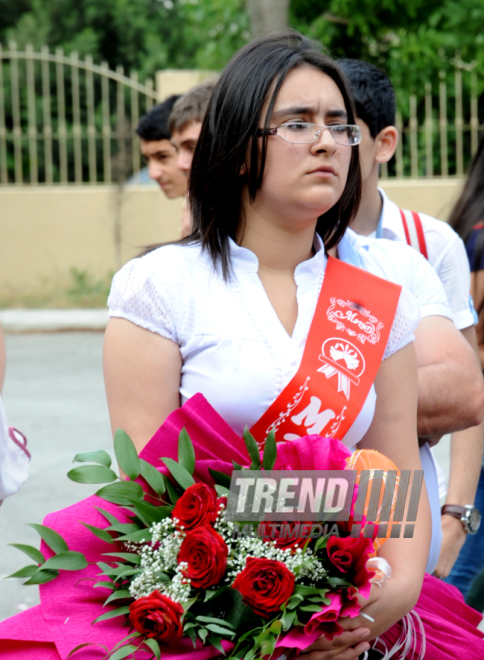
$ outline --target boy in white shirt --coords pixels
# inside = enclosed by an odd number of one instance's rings
[[[364,236],[388,239],[407,243],[421,252],[428,260],[443,284],[455,324],[472,348],[477,349],[472,306],[469,302],[470,278],[466,252],[461,240],[447,224],[424,214],[402,213],[378,186],[380,164],[390,161],[397,146],[398,132],[395,126],[395,94],[388,77],[376,66],[357,60],[340,60],[339,64],[345,73],[353,93],[359,125],[362,130],[362,141],[359,148],[363,184],[360,208],[352,226],[353,231]],[[431,316],[422,321],[416,332],[416,346],[419,363],[419,388],[418,431],[420,437],[429,438],[453,431],[451,455],[451,471],[446,503],[463,507],[473,505],[481,462],[484,429],[477,425],[482,419],[482,377],[477,372],[468,347],[466,351],[449,329],[447,320],[440,316]],[[457,521],[453,514],[442,514],[443,543],[435,574],[444,578],[449,572],[466,538],[466,533],[474,531],[463,517]]]

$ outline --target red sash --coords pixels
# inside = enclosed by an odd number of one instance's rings
[[[329,256],[322,287],[299,369],[293,378],[260,419],[250,429],[261,448],[269,431],[274,428],[277,442],[289,441],[311,434],[343,438],[361,410],[381,363],[397,308],[401,290],[400,286]]]

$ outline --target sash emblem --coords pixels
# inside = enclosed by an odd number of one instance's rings
[[[365,360],[362,353],[355,345],[348,341],[341,341],[341,338],[333,338],[325,340],[322,346],[322,352],[318,359],[325,364],[316,371],[324,374],[328,379],[335,375],[338,375],[338,384],[337,391],[342,392],[349,401],[350,393],[351,382],[358,386],[360,382],[360,378],[365,370]]]

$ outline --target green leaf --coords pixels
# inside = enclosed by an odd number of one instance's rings
[[[283,629],[286,631],[290,629],[293,626],[294,620],[296,617],[296,611],[294,610],[289,612],[288,611],[284,612],[281,618]]]
[[[230,488],[231,478],[230,476],[218,471],[214,470],[209,467],[208,469],[211,476],[214,480],[216,484],[220,485],[228,489]]]
[[[202,628],[198,630],[198,634],[203,644],[205,642],[209,632],[206,628]]]
[[[148,529],[143,529],[121,536],[116,540],[125,542],[129,541],[137,543],[145,541],[146,542],[150,542],[152,539],[152,532]]]
[[[107,620],[129,613],[129,606],[124,606],[119,608],[112,610],[96,618],[92,623],[96,623],[100,621]]]
[[[127,590],[117,590],[108,596],[108,597],[105,601],[103,607],[113,601],[123,599],[132,598],[130,592]]]
[[[57,570],[45,570],[42,568],[38,568],[36,573],[26,582],[23,584],[28,585],[32,585],[43,584],[51,581],[57,577],[59,573]]]
[[[97,537],[106,542],[110,543],[114,542],[112,536],[104,529],[93,526],[86,523],[80,522]]]
[[[232,461],[232,462],[234,469],[239,471],[244,469],[243,467],[233,460]]]
[[[281,633],[282,629],[282,623],[280,620],[277,620],[273,621],[269,628],[269,630],[273,633],[278,635]]]
[[[139,649],[137,646],[131,644],[122,647],[110,655],[108,660],[122,660]],[[96,619],[100,621],[100,618]]]
[[[196,634],[195,630],[191,629],[189,629],[186,631],[186,635],[189,637],[193,644],[193,647],[196,648],[197,641],[196,638]]]
[[[166,490],[166,486],[164,477],[162,473],[158,471],[155,467],[146,461],[140,458],[140,473],[141,475],[155,492],[159,495],[163,495]]]
[[[298,606],[299,602],[300,603],[304,600],[303,596],[295,594],[289,598],[286,604],[286,608],[289,609],[293,609]]]
[[[265,470],[272,470],[276,461],[277,457],[277,449],[274,430],[271,430],[266,438],[265,442],[262,465]]]
[[[317,605],[318,604],[306,604],[308,605],[303,605],[298,608],[300,611],[309,612],[320,612],[321,610],[321,604]]]
[[[166,483],[166,486],[169,497],[173,505],[177,502],[181,495],[178,491],[177,487],[172,483],[170,479],[167,479],[165,483]]]
[[[122,481],[105,486],[95,493],[96,495],[105,500],[120,505],[130,504],[133,502],[138,502],[143,500],[144,494],[142,488],[139,484],[132,481]]]
[[[87,643],[83,643],[78,645],[73,649],[71,650],[66,658],[66,660],[67,660],[75,653],[79,650],[85,647],[90,646],[101,646],[108,654],[108,650],[106,646],[97,643],[89,642]]]
[[[216,484],[215,486],[215,490],[218,496],[220,497],[224,497],[228,496],[229,492],[229,490],[223,486]]]
[[[109,469],[111,465],[111,458],[107,452],[103,450],[97,450],[99,451],[94,451],[82,453],[78,454],[74,457],[73,462],[91,462],[103,465]]]
[[[37,531],[37,532],[52,551],[57,554],[58,553],[68,551],[68,547],[66,543],[62,537],[56,532],[50,528],[43,525],[32,523],[27,523],[27,525],[31,527]]]
[[[101,513],[111,525],[114,524],[119,523],[119,521],[114,515],[107,511],[99,507],[95,507],[95,509]]]
[[[11,546],[19,550],[25,554],[38,564],[42,564],[45,562],[45,558],[43,554],[37,549],[32,546],[20,544],[16,544],[12,543]]]
[[[222,645],[221,644],[220,639],[216,636],[212,634],[211,634],[209,638],[209,643],[217,649],[222,655],[226,655],[226,653]]]
[[[164,463],[177,483],[185,490],[191,486],[195,484],[195,482],[191,474],[181,465],[172,459],[168,458],[160,458]]]
[[[247,450],[252,461],[251,469],[260,469],[261,467],[260,454],[258,445],[254,438],[246,426],[244,430],[243,436]]]
[[[88,484],[109,483],[117,480],[117,476],[115,472],[109,468],[101,465],[90,465],[74,468],[67,473],[67,477],[74,482]]]
[[[141,558],[139,554],[133,553],[126,553],[120,552],[114,553],[103,553],[103,556],[110,556],[117,557],[133,564],[139,565],[141,562]]]
[[[134,444],[129,436],[122,429],[117,429],[114,438],[114,450],[120,469],[132,480],[136,479],[140,473],[140,461]]]
[[[148,646],[153,653],[154,653],[156,660],[160,660],[161,651],[158,643],[155,639],[151,638],[149,638],[144,640],[144,645]]]
[[[107,528],[107,531],[111,531],[116,532],[120,534],[128,534],[132,532],[140,530],[140,525],[136,523],[122,523],[118,522]]]
[[[96,588],[107,588],[112,590],[112,591],[116,590],[116,586],[111,582],[98,582],[93,585],[95,589]]]
[[[81,570],[87,567],[87,562],[84,555],[81,552],[68,551],[60,553],[48,559],[42,567],[44,569],[68,570],[73,571]]]
[[[213,623],[207,623],[206,628],[212,632],[223,635],[233,636],[236,634],[235,631],[232,631],[228,629]]]
[[[352,586],[351,582],[348,582],[348,581],[338,577],[329,577],[328,579],[328,583],[333,587],[350,587]]]
[[[204,623],[208,623],[221,624],[221,625],[226,627],[233,628],[233,626],[222,619],[201,615],[196,617],[196,621],[200,621]],[[221,592],[223,588],[220,590],[216,590],[218,591],[214,593],[218,593]],[[207,599],[206,597],[205,602]]]
[[[14,573],[10,575],[6,576],[6,579],[11,578],[21,578],[30,577],[36,573],[38,569],[38,565],[29,565],[20,569]]]
[[[256,653],[256,649],[255,648],[251,648],[245,655],[243,659],[244,660],[253,660],[253,657],[254,659]]]
[[[133,508],[136,514],[148,528],[154,523],[163,520],[171,514],[172,507],[157,507],[145,501],[141,501],[133,505]]]
[[[178,445],[178,463],[188,471],[190,475],[193,475],[195,468],[195,454],[192,442],[185,428],[183,428],[179,434]]]

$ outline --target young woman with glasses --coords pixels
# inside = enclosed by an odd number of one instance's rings
[[[327,251],[337,245],[358,207],[360,192],[358,153],[359,134],[349,93],[337,65],[301,36],[293,32],[261,38],[242,49],[225,68],[214,90],[194,156],[189,190],[193,216],[193,233],[179,243],[161,247],[127,264],[115,277],[109,301],[111,319],[106,332],[104,361],[106,390],[113,429],[124,428],[141,451],[166,417],[199,392],[239,436],[246,425],[263,441],[267,428],[276,427],[276,440],[287,441],[309,434],[338,436],[346,445],[380,450],[402,470],[421,470],[416,433],[417,375],[412,332],[418,322],[418,307],[408,292],[328,256]],[[344,631],[331,641],[322,636],[300,656],[304,660],[352,660],[367,652],[374,639],[384,634],[391,648],[403,631],[399,621],[416,605],[422,586],[430,539],[429,503],[423,486],[412,538],[389,538],[379,552],[392,568],[393,576],[381,586],[375,584],[358,617],[338,619]],[[471,633],[465,641],[466,657],[478,658]],[[303,379],[299,399],[293,397],[291,387],[300,375]],[[288,396],[291,405],[306,406],[297,414],[286,415]],[[308,337],[317,337],[312,354]],[[432,659],[452,657],[433,653]]]

